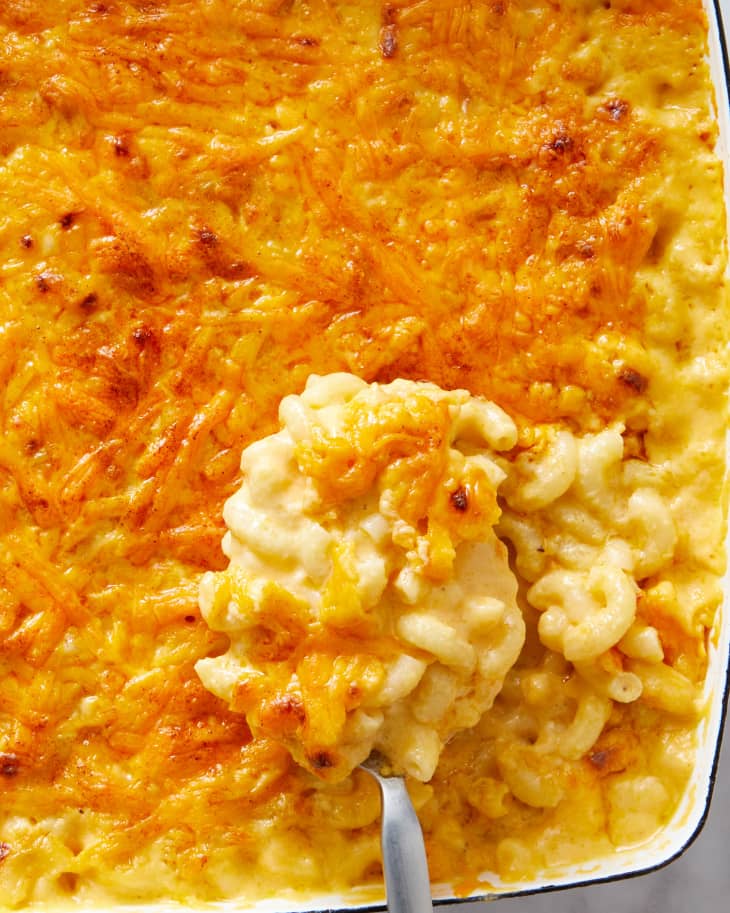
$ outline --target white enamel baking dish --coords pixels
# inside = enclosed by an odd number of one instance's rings
[[[615,853],[611,857],[576,866],[566,867],[548,879],[539,879],[518,885],[502,883],[494,873],[485,873],[484,880],[491,886],[488,894],[482,890],[457,897],[451,885],[441,884],[432,886],[435,905],[442,905],[527,895],[627,878],[651,872],[672,862],[690,846],[701,830],[708,812],[716,774],[730,684],[730,573],[725,578],[725,608],[710,639],[710,652],[706,691],[708,711],[700,729],[698,754],[692,783],[677,811],[660,836],[648,844]],[[709,61],[715,90],[720,132],[718,152],[725,165],[725,198],[730,210],[730,68],[727,37],[730,27],[730,0],[704,0],[709,22]],[[274,898],[257,904],[253,909],[259,913],[335,913],[385,909],[383,888],[369,888],[349,892],[344,895],[323,895],[295,901]],[[154,907],[124,907],[128,913],[181,913],[180,905],[155,904]],[[233,901],[212,905],[222,913],[240,913],[241,906]],[[727,544],[730,556],[730,535]]]
[[[453,903],[465,900],[484,900],[532,894],[623,879],[648,873],[668,865],[683,854],[701,832],[709,811],[717,770],[730,690],[730,568],[724,579],[724,606],[709,642],[709,666],[705,689],[708,712],[701,726],[695,769],[691,784],[673,818],[658,837],[647,844],[616,853],[609,858],[566,868],[549,879],[518,886],[500,884],[498,879],[490,875],[489,879],[494,888],[491,894],[476,893],[467,898],[446,897],[442,886],[435,889],[436,903]],[[729,237],[730,234],[730,0],[704,0],[709,26],[709,63],[714,86],[720,134],[717,152],[724,165],[724,187]],[[730,558],[730,532],[726,541],[726,552]],[[730,455],[730,433],[727,448]]]
[[[662,833],[648,844],[616,853],[609,858],[578,866],[568,867],[548,880],[539,880],[530,884],[502,886],[494,876],[489,877],[495,889],[491,894],[476,893],[467,898],[445,897],[441,886],[436,891],[436,903],[444,903],[525,895],[628,878],[657,870],[677,859],[693,842],[701,831],[707,817],[714,786],[730,690],[730,568],[724,580],[724,606],[710,640],[709,666],[705,689],[708,711],[700,729],[697,759],[691,784],[675,814]],[[730,0],[704,0],[709,24],[709,62],[715,93],[720,134],[717,152],[724,165],[724,186],[729,237],[730,233],[730,61]],[[726,552],[730,557],[730,533],[726,541]],[[730,455],[730,433],[727,447]]]
[[[691,845],[702,829],[708,813],[715,780],[730,688],[730,570],[724,580],[725,604],[710,638],[708,672],[705,691],[708,710],[700,729],[697,759],[691,785],[672,819],[659,836],[647,844],[615,853],[611,857],[565,868],[548,878],[518,885],[502,883],[494,873],[485,873],[484,879],[490,886],[489,894],[481,890],[465,896],[456,897],[452,885],[432,885],[434,904],[442,905],[526,895],[623,879],[648,873],[671,863]],[[725,167],[725,207],[730,211],[730,57],[727,50],[730,39],[730,0],[704,0],[709,23],[709,61],[715,92],[720,134],[717,151]],[[294,913],[299,910],[314,913],[336,913],[348,910],[384,910],[384,893],[380,891],[355,892],[342,896],[324,896],[299,903],[272,900],[258,904],[255,909],[264,913]],[[730,557],[730,534],[725,548]],[[236,908],[232,905],[224,905],[231,911]],[[730,237],[730,218],[727,231]]]
[[[488,894],[482,889],[468,895],[456,896],[453,887],[447,884],[432,885],[434,904],[445,905],[527,895],[623,879],[648,873],[671,863],[689,847],[701,831],[708,813],[715,780],[730,688],[730,572],[725,577],[725,605],[710,639],[710,654],[705,696],[708,710],[700,729],[697,759],[692,783],[674,816],[659,836],[647,844],[618,852],[607,858],[576,866],[567,866],[549,878],[518,884],[502,883],[494,873],[484,873],[484,881],[491,886]],[[725,166],[725,198],[730,210],[730,69],[727,34],[730,27],[730,0],[704,0],[709,22],[709,60],[715,91],[720,131],[718,153]],[[289,899],[272,899],[255,904],[255,913],[345,913],[349,911],[372,911],[385,909],[384,891],[381,887],[349,891],[346,895],[324,895],[296,901]],[[242,913],[240,905],[232,901],[214,905],[222,913]],[[180,913],[180,907],[155,904],[153,913]],[[148,908],[139,908],[138,913],[151,913]],[[727,543],[727,551],[730,556],[730,534]]]
[[[606,859],[565,869],[551,879],[520,886],[500,885],[498,879],[489,878],[496,889],[492,894],[474,894],[468,899],[472,900],[525,895],[622,879],[648,873],[668,865],[683,854],[701,832],[709,811],[717,770],[730,690],[730,567],[724,579],[724,605],[709,641],[709,665],[705,688],[708,711],[700,729],[698,751],[691,785],[672,819],[659,836],[647,844],[617,853]],[[709,26],[709,63],[714,86],[720,135],[716,151],[724,165],[724,190],[729,238],[730,231],[730,0],[704,0]],[[726,540],[726,551],[730,565],[730,531]],[[730,457],[730,432],[726,450]],[[436,903],[441,902],[441,895],[439,890]]]
[[[609,858],[565,868],[549,878],[520,884],[502,883],[494,873],[485,873],[484,880],[491,886],[488,894],[482,890],[456,897],[452,885],[442,884],[432,886],[435,905],[442,905],[526,895],[628,878],[650,872],[669,864],[688,848],[702,829],[708,812],[714,784],[727,705],[730,680],[730,573],[725,578],[725,608],[710,639],[710,652],[706,691],[708,711],[700,730],[698,755],[692,784],[675,814],[660,836],[646,845],[615,853]],[[728,99],[730,80],[727,34],[722,23],[730,28],[730,0],[704,0],[709,20],[709,60],[715,89],[720,131],[718,152],[725,165],[725,198],[730,209],[730,103]],[[339,913],[385,909],[383,888],[363,888],[346,894],[313,896],[299,901],[275,898],[256,904],[252,909],[258,913]],[[221,913],[243,913],[240,903],[232,901],[193,908],[178,904],[124,905],[125,913],[185,913],[185,909],[215,910]]]

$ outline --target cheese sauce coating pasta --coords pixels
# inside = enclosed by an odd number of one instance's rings
[[[700,0],[176,0],[3,0],[0,11],[0,910],[176,901],[197,908],[232,897],[238,904],[343,891],[366,902],[382,896],[377,787],[360,771],[333,782],[300,768],[282,746],[207,688],[195,671],[235,650],[236,636],[208,626],[197,604],[202,579],[219,573],[204,609],[218,628],[225,587],[251,591],[251,568],[226,570],[224,504],[246,485],[240,457],[279,432],[278,404],[317,377],[346,373],[385,390],[396,378],[492,403],[517,439],[486,440],[496,508],[483,521],[496,552],[507,547],[526,639],[512,667],[500,659],[499,692],[474,727],[454,736],[432,720],[441,756],[431,779],[408,781],[423,827],[436,892],[484,890],[497,878],[514,886],[650,839],[670,820],[690,781],[724,563],[727,353],[726,234],[715,112],[706,60],[706,23]],[[309,474],[338,454],[312,446],[301,451]],[[231,549],[251,523],[228,515]],[[411,655],[435,668],[447,665],[421,644]],[[342,466],[322,476],[323,491],[346,475]],[[410,620],[401,633],[421,642],[420,622]],[[332,530],[356,528],[334,510]]]
[[[507,562],[507,549],[492,532],[499,515],[496,492],[505,474],[493,460],[494,449],[509,449],[516,444],[517,428],[502,410],[463,391],[445,392],[430,384],[405,381],[370,386],[351,374],[310,377],[302,395],[285,397],[279,409],[282,431],[249,446],[242,457],[243,485],[227,502],[223,512],[229,529],[222,547],[231,560],[227,571],[207,574],[201,584],[200,606],[208,625],[229,635],[232,644],[224,655],[200,660],[195,667],[205,686],[246,717],[254,736],[272,738],[287,746],[298,762],[327,780],[342,780],[376,748],[397,771],[427,782],[433,776],[443,745],[459,730],[472,728],[492,704],[524,643],[524,623],[516,600],[517,582]]]

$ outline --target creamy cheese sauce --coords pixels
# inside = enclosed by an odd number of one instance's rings
[[[375,749],[385,754],[396,770],[426,782],[433,776],[443,745],[459,730],[472,727],[493,702],[524,641],[524,623],[516,601],[517,581],[507,562],[507,548],[494,535],[497,487],[505,476],[491,447],[509,448],[516,443],[516,426],[498,407],[458,391],[448,393],[430,384],[405,381],[370,386],[351,374],[310,378],[301,397],[289,396],[280,405],[281,431],[251,445],[242,455],[243,484],[223,508],[228,530],[222,546],[231,560],[227,571],[207,574],[201,584],[201,608],[208,625],[229,635],[232,644],[224,655],[200,660],[195,667],[205,686],[246,717],[254,735],[282,742],[300,764],[327,780],[342,780]]]

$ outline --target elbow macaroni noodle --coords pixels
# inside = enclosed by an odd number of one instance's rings
[[[526,594],[527,602],[541,613],[537,627],[542,643],[573,664],[585,681],[601,694],[621,703],[633,702],[642,695],[642,677],[630,669],[630,657],[651,664],[662,664],[663,654],[658,633],[652,626],[637,624],[637,608],[641,581],[671,566],[677,544],[677,532],[669,505],[660,492],[661,480],[651,467],[624,459],[621,428],[609,428],[597,434],[572,439],[568,432],[548,430],[540,446],[517,457],[503,489],[507,507],[498,529],[515,547],[517,568],[531,585]],[[614,649],[627,658],[610,671],[600,669],[601,658]]]

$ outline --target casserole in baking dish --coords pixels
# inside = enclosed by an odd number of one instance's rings
[[[659,863],[678,851],[696,829],[711,778],[723,704],[729,626],[719,609],[725,561],[726,229],[721,160],[727,149],[727,104],[716,20],[696,0],[327,2],[323,0],[14,2],[0,10],[0,355],[2,442],[0,446],[0,906],[234,903],[313,908],[381,901],[377,790],[364,774],[331,782],[298,766],[265,726],[252,734],[239,666],[226,665],[250,590],[227,564],[237,541],[262,546],[229,504],[245,502],[249,445],[279,431],[278,403],[291,394],[310,410],[295,456],[331,512],[320,524],[332,538],[336,513],[400,458],[398,483],[414,499],[448,436],[443,390],[504,418],[508,432],[454,432],[452,460],[487,454],[496,469],[457,486],[441,473],[448,499],[433,511],[427,491],[401,540],[369,537],[378,548],[402,547],[428,587],[448,584],[479,498],[471,496],[485,479],[493,486],[491,526],[508,551],[524,629],[522,650],[476,725],[453,738],[432,707],[462,687],[447,653],[402,623],[419,678],[407,694],[411,718],[448,741],[435,771],[414,767],[411,789],[426,835],[436,896],[477,896],[605,877]],[[311,411],[340,404],[343,374],[359,389],[400,391],[398,429],[384,420],[368,438],[352,415],[323,433]],[[313,695],[339,675],[342,640],[331,636],[295,674]],[[360,571],[332,552],[325,555],[321,588],[352,597]],[[266,615],[256,605],[255,643],[270,643],[284,598]],[[265,551],[273,567],[289,566],[295,527]],[[400,608],[419,601],[411,581],[383,577]],[[406,429],[413,463],[380,445]],[[348,700],[365,700],[359,679],[347,671]],[[368,668],[387,682],[388,665],[373,651]]]

